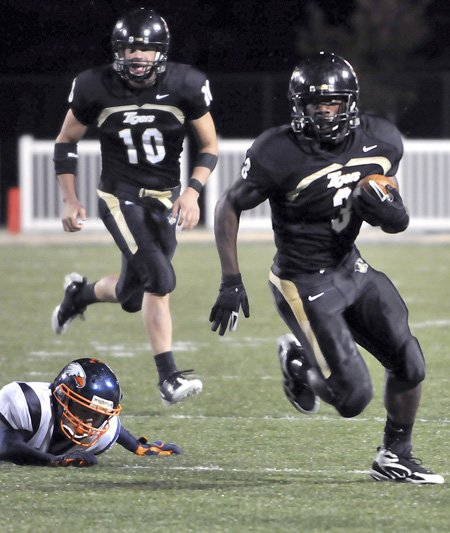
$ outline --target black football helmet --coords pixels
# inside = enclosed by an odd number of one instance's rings
[[[84,358],[73,361],[64,367],[55,379],[51,386],[52,393],[58,403],[57,418],[61,430],[67,438],[78,445],[86,447],[92,446],[108,429],[111,418],[120,414],[121,389],[117,378],[113,372],[107,365],[96,359],[90,358]]]
[[[321,52],[300,63],[293,71],[290,82],[288,96],[292,104],[292,129],[307,138],[316,140],[321,143],[338,144],[355,128],[359,125],[358,110],[359,84],[355,73],[351,65],[344,59],[332,53]],[[339,111],[334,115],[321,112],[317,104],[339,104]]]
[[[153,10],[144,6],[130,11],[118,20],[113,30],[111,40],[114,57],[113,67],[121,77],[129,81],[142,82],[153,79],[156,81],[156,76],[165,71],[170,42],[170,35],[168,27],[164,19]],[[154,61],[146,61],[134,59],[125,59],[125,48],[156,51],[156,57]],[[145,67],[144,72],[138,75],[131,72],[133,66]]]

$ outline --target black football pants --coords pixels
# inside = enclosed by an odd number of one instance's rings
[[[149,292],[155,294],[165,295],[173,291],[176,283],[176,277],[171,261],[176,248],[176,222],[170,219],[171,210],[161,205],[159,201],[152,198],[146,198],[142,199],[128,195],[129,199],[119,198],[112,194],[99,191],[99,215],[122,253],[122,262],[121,271],[116,290],[116,296],[125,311],[134,312],[141,310],[143,292]]]
[[[360,256],[355,248],[337,267],[324,269],[318,272],[302,274],[287,280],[273,265],[269,283],[278,311],[285,322],[304,347],[306,355],[311,364],[317,367],[310,337],[304,327],[309,325],[331,373],[326,382],[334,397],[333,404],[343,416],[354,416],[362,411],[372,398],[372,386],[367,367],[358,350],[356,343],[368,350],[399,382],[405,383],[405,388],[411,388],[424,379],[424,360],[419,344],[410,332],[407,307],[395,287],[385,274],[370,267]]]

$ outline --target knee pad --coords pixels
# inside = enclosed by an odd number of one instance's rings
[[[425,376],[425,363],[423,354],[419,343],[415,337],[411,336],[402,346],[397,355],[394,362],[394,366],[390,369],[390,373],[398,382],[402,382],[404,390],[414,387],[424,380]]]
[[[141,290],[138,295],[137,293],[126,300],[122,302],[118,296],[118,300],[123,310],[129,313],[135,313],[141,310],[142,304],[143,293]]]
[[[175,273],[172,266],[170,264],[170,269],[166,269],[164,272],[160,272],[150,277],[147,277],[144,283],[144,292],[147,292],[163,296],[170,293],[174,291],[176,284],[176,280]]]
[[[355,386],[349,387],[346,392],[344,397],[340,399],[340,401],[336,403],[335,407],[336,409],[342,417],[349,418],[357,416],[365,409],[372,399],[373,395],[373,389],[370,379],[364,384],[359,383]]]
[[[359,355],[358,358],[354,358],[351,363],[347,363],[345,375],[336,375],[334,372],[327,381],[327,385],[332,392],[333,397],[333,401],[331,402],[342,417],[349,418],[359,415],[371,401],[373,396],[373,387],[367,367],[363,359]]]
[[[176,277],[175,272],[169,258],[161,254],[155,254],[149,257],[146,257],[138,251],[132,264],[138,273],[142,285],[143,291],[163,296],[174,291],[176,284]]]

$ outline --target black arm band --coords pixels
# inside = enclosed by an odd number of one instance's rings
[[[195,178],[191,178],[188,183],[188,187],[190,187],[200,194],[203,188],[203,184],[197,179]]]
[[[200,152],[197,156],[194,164],[194,168],[199,166],[208,168],[211,172],[213,171],[216,165],[218,160],[218,156],[216,155],[204,152]]]
[[[53,162],[54,160],[55,171],[56,175],[65,174],[76,174],[78,157],[77,150],[77,144],[73,142],[69,143],[56,143],[54,149],[54,155]]]

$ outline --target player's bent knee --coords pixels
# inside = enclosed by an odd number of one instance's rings
[[[425,379],[425,363],[423,354],[420,345],[416,338],[411,336],[403,345],[397,355],[395,367],[391,371],[396,380],[404,384],[409,384],[410,388],[413,388]]]
[[[135,259],[135,267],[140,276],[142,291],[163,296],[174,291],[176,284],[176,277],[174,269],[168,258],[164,257],[160,255],[158,258],[154,257],[152,262],[151,260],[143,255],[138,255],[139,251]]]
[[[369,373],[366,365],[362,358],[358,357],[352,361],[352,364],[347,363],[345,370],[345,374],[336,379],[333,375],[328,380],[335,397],[334,406],[341,416],[348,418],[354,417],[360,414],[370,402],[373,397],[373,388]]]
[[[170,293],[174,291],[176,284],[176,277],[173,269],[167,271],[162,275],[149,279],[144,283],[144,291],[162,296]]]
[[[370,381],[363,386],[359,386],[347,392],[347,393],[340,403],[336,404],[335,407],[341,416],[347,418],[351,418],[356,416],[363,412],[372,399],[373,397],[373,389]]]
[[[135,313],[141,310],[142,306],[142,294],[139,296],[135,296],[123,302],[119,302],[122,308],[125,312],[131,313]]]

